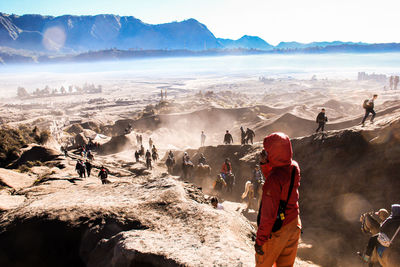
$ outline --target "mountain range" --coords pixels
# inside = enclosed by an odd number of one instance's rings
[[[104,55],[115,57],[125,56],[132,57],[153,56],[239,54],[260,52],[267,53],[318,53],[347,52],[357,53],[388,52],[400,52],[400,44],[395,43],[375,44],[336,41],[332,42],[314,42],[310,43],[288,42],[282,42],[274,46],[257,36],[245,35],[237,40],[216,38],[212,32],[203,24],[194,19],[155,25],[146,23],[132,16],[122,16],[107,14],[91,16],[80,16],[66,15],[55,17],[32,14],[24,15],[5,14],[0,12],[0,63],[11,62],[36,62],[43,60],[62,60]],[[56,55],[55,59],[50,55]]]

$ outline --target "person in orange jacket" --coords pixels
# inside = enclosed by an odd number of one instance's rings
[[[293,266],[296,256],[298,243],[301,231],[301,223],[299,215],[299,207],[298,203],[299,197],[298,189],[300,185],[300,169],[298,163],[292,160],[292,146],[289,137],[283,133],[274,133],[264,138],[264,146],[265,152],[260,155],[260,165],[266,180],[264,185],[258,220],[258,228],[255,247],[256,255],[256,267],[270,267],[274,265],[278,267],[289,266]],[[276,227],[279,216],[281,220],[281,227]]]

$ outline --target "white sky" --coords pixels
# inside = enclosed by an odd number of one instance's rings
[[[339,40],[343,41],[384,42],[400,42],[399,28],[400,24],[400,0],[258,0],[112,0],[69,0],[60,8],[60,1],[50,0],[0,0],[0,12],[21,14],[34,13],[53,15],[71,14],[78,15],[87,14],[91,15],[103,13],[134,16],[148,23],[162,23],[190,18],[195,18],[204,24],[213,32],[216,37],[237,39],[246,34],[259,36],[271,44],[276,44],[282,41],[296,41],[303,42]]]

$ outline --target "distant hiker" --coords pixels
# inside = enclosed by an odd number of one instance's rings
[[[226,133],[224,137],[224,144],[229,144],[233,143],[233,138],[231,134],[230,134],[228,130],[226,130]]]
[[[153,153],[157,153],[157,149],[156,149],[155,145],[153,145],[151,151]]]
[[[187,152],[184,152],[184,154],[182,160],[182,169],[183,179],[191,178],[192,171],[194,166],[193,165]]]
[[[86,178],[86,171],[85,164],[82,160],[78,160],[76,165],[75,168],[77,172],[78,173],[80,178]]]
[[[244,127],[240,127],[241,135],[241,145],[245,145],[246,139],[246,133],[243,128]]]
[[[252,145],[253,143],[253,139],[255,136],[255,135],[254,131],[249,128],[247,128],[246,133],[246,139],[245,143],[248,144],[250,141],[251,143]]]
[[[202,131],[201,134],[201,147],[203,147],[205,145],[206,135],[205,136],[204,131]]]
[[[260,165],[266,180],[264,184],[261,204],[257,220],[258,227],[255,246],[257,267],[270,267],[275,264],[278,266],[293,266],[296,258],[298,242],[300,237],[301,221],[300,222],[298,201],[299,199],[298,188],[300,184],[300,170],[298,164],[292,158],[292,146],[289,138],[286,134],[280,133],[273,133],[265,138],[263,143],[266,154],[260,157]],[[269,167],[273,168],[270,171]]]
[[[139,155],[142,156],[144,156],[145,152],[144,153],[145,150],[142,144],[139,151]]]
[[[87,177],[90,177],[92,166],[92,164],[88,161],[90,160],[86,160],[86,164],[85,162],[86,167]]]
[[[153,146],[153,141],[150,137],[149,139],[149,148],[150,150]]]
[[[317,122],[319,126],[318,127],[316,130],[317,134],[318,133],[320,129],[323,133],[324,132],[324,128],[326,123],[328,120],[328,119],[325,113],[325,109],[323,108],[322,108],[320,113],[318,114],[316,120],[316,124]]]
[[[389,83],[389,87],[391,91],[393,89],[394,77],[395,76],[390,76]]]
[[[149,150],[148,149],[145,155],[146,161],[146,168],[148,169],[152,169],[152,165],[151,164],[152,158],[151,158],[152,156]]]
[[[394,90],[397,90],[397,87],[399,83],[399,76],[395,76],[394,79]]]
[[[136,162],[139,162],[140,154],[140,153],[137,149],[135,152],[135,158]]]
[[[106,168],[103,166],[101,166],[100,171],[98,175],[98,178],[99,176],[102,182],[102,184],[106,184],[110,182],[107,180],[108,176],[108,172]]]
[[[364,262],[368,263],[373,251],[377,245],[381,245],[387,248],[391,246],[396,237],[399,238],[400,236],[400,204],[393,204],[391,207],[391,213],[389,217],[381,224],[380,228],[379,233],[374,235],[370,238],[366,250],[363,256],[362,253],[358,252]]]
[[[171,149],[168,154],[168,156],[172,158],[173,159],[174,159],[174,155]]]
[[[254,170],[253,172],[253,176],[251,181],[254,189],[254,197],[258,199],[259,196],[258,195],[259,188],[264,182],[264,178],[261,170],[259,165],[256,165]]]
[[[142,135],[139,135],[139,141],[140,145],[143,145],[143,139]]]
[[[167,159],[165,163],[167,167],[168,171],[168,173],[172,173],[174,165],[175,165],[175,160],[173,156],[173,153],[171,157],[171,154],[169,154]]]
[[[205,158],[203,153],[202,152],[198,161],[199,166],[200,164],[205,165],[206,165],[206,158]]]
[[[363,108],[365,109],[365,115],[361,123],[363,128],[365,125],[365,121],[371,112],[372,116],[370,122],[373,123],[373,121],[376,115],[376,113],[374,110],[374,100],[376,100],[378,96],[379,95],[375,94],[372,99],[369,100],[365,100],[363,104]]]
[[[214,196],[215,197],[212,197],[210,201],[212,206],[214,207],[214,209],[220,210],[224,210],[224,206],[223,208],[222,204],[219,203],[218,198]]]
[[[152,158],[155,163],[157,161],[159,157],[157,151],[158,150],[154,150],[152,154]]]

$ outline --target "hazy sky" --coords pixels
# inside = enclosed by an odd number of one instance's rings
[[[36,13],[44,15],[56,15],[71,14],[76,15],[113,14],[134,16],[145,22],[155,24],[194,18],[205,24],[212,31],[216,37],[237,39],[246,34],[259,36],[270,43],[275,44],[281,41],[297,41],[301,42],[341,40],[346,41],[381,42],[400,42],[399,26],[400,10],[400,0],[394,0],[237,0],[70,0],[66,1],[48,0],[0,0],[0,12],[19,14],[28,14]]]

